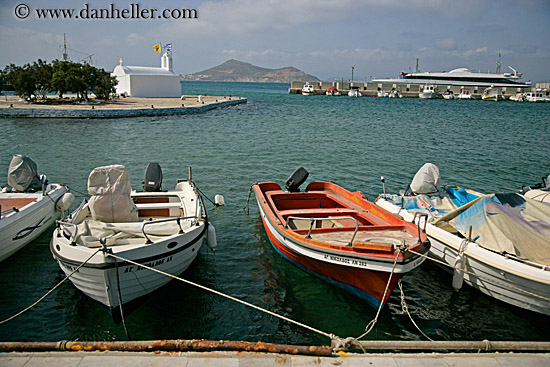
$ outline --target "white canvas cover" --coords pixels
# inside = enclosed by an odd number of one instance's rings
[[[121,222],[133,222],[138,221],[138,211],[130,195],[131,191],[131,186],[127,169],[122,165],[111,165],[95,168],[90,174],[88,180],[88,193],[92,196],[89,202],[89,207],[93,219],[97,221],[114,223]]]
[[[479,245],[500,253],[506,253],[544,265],[550,266],[550,206],[514,193],[509,194],[496,194],[492,196],[483,197],[471,207],[455,218],[453,224],[465,237],[472,226],[472,238],[479,237],[476,241]]]
[[[436,192],[438,187],[441,185],[441,178],[440,174],[439,169],[435,164],[430,163],[426,163],[421,167],[415,175],[410,185],[411,190],[416,194],[428,194]]]
[[[41,182],[38,175],[36,163],[29,158],[23,155],[14,155],[10,163],[8,170],[8,185],[12,187],[14,191],[20,192],[24,192],[37,190],[41,190]]]

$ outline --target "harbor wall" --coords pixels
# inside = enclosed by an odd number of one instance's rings
[[[423,84],[405,84],[374,82],[306,82],[313,85],[315,95],[325,95],[327,90],[332,87],[336,88],[342,95],[347,95],[351,86],[357,86],[363,96],[372,97],[376,97],[379,91],[384,92],[389,92],[393,89],[399,90],[404,97],[417,98],[423,87]],[[447,90],[458,95],[463,87],[470,90],[474,99],[481,99],[481,95],[486,87],[484,86],[469,86],[451,85],[437,84],[437,91],[441,99],[443,94]],[[523,87],[501,87],[502,93],[506,99],[518,93],[523,93],[531,90],[533,88]],[[292,81],[289,90],[289,94],[300,94],[304,83],[301,81]]]

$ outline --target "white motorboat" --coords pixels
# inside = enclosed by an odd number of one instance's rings
[[[421,222],[431,242],[430,256],[454,268],[453,285],[454,289],[460,289],[463,282],[498,300],[529,310],[544,314],[550,315],[550,216],[550,207],[515,193],[484,195],[474,191],[448,187],[443,191],[436,191],[440,184],[439,171],[435,165],[427,164],[419,170],[406,193],[402,195],[382,195],[376,199],[375,204],[412,222]],[[419,214],[427,215],[429,219],[420,218]]]
[[[498,88],[490,87],[485,89],[481,96],[482,100],[493,101],[499,101],[503,100],[503,97],[500,89]]]
[[[349,92],[348,91],[348,96],[353,97],[361,97],[362,95],[360,91],[358,86],[351,86]]]
[[[332,87],[330,88],[328,88],[327,92],[326,90],[326,95],[329,96],[340,96],[341,94],[336,88]]]
[[[509,99],[510,101],[523,102],[525,101],[525,98],[524,93],[517,93],[514,95],[509,97]]]
[[[1,210],[0,229],[0,261],[4,260],[29,243],[54,224],[55,220],[59,218],[62,211],[68,210],[74,198],[68,191],[67,187],[59,184],[49,184],[45,176],[38,176],[36,164],[30,158],[20,155],[14,155],[11,161],[8,172],[8,187],[3,188],[0,193],[0,206]]]
[[[422,90],[423,91],[419,93],[419,98],[426,99],[434,99],[438,98],[438,94],[436,89],[434,85],[432,84],[427,84],[423,86]]]
[[[529,102],[550,102],[550,98],[547,94],[547,89],[543,88],[538,88],[533,91],[528,91],[530,92],[525,93],[525,100]]]
[[[448,100],[452,100],[457,99],[457,97],[453,92],[452,90],[448,90],[443,93],[443,98]]]
[[[394,88],[392,88],[388,94],[388,98],[401,98],[403,97],[402,93],[398,90]]]
[[[151,163],[147,168],[144,183],[144,191],[132,192],[127,169],[121,165],[99,167],[93,170],[88,179],[88,192],[91,196],[90,200],[81,204],[67,220],[59,221],[51,241],[51,252],[65,274],[69,276],[76,288],[109,308],[115,320],[120,313],[120,306],[148,294],[169,282],[172,278],[146,268],[145,266],[176,276],[185,271],[195,259],[208,232],[208,246],[215,248],[215,230],[208,220],[205,206],[194,182],[190,178],[184,181],[180,180],[173,191],[161,191],[162,173],[159,165]]]
[[[306,83],[305,83],[302,88],[301,93],[303,95],[313,95],[314,93],[314,88],[312,84]]]
[[[473,99],[473,97],[470,91],[470,89],[466,88],[461,88],[461,90],[458,96],[458,99],[467,100]]]
[[[388,97],[389,95],[389,93],[382,90],[378,90],[377,93],[377,97],[382,98]]]

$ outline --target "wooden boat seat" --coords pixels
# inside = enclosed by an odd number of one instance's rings
[[[135,204],[138,210],[149,209],[157,209],[176,208],[180,208],[182,203],[178,202],[165,202],[163,203],[137,203]]]

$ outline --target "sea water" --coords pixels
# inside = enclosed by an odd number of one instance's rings
[[[382,192],[381,175],[386,177],[386,191],[395,193],[405,188],[419,168],[428,161],[439,166],[444,183],[454,183],[483,192],[516,191],[524,184],[534,184],[550,173],[550,104],[474,101],[336,97],[288,95],[288,84],[246,83],[183,82],[183,94],[247,97],[249,103],[192,115],[110,119],[0,119],[0,174],[0,185],[7,185],[7,170],[12,154],[23,154],[32,158],[50,181],[67,184],[76,196],[75,204],[86,197],[87,176],[94,167],[119,163],[128,167],[133,187],[140,190],[147,162],[160,162],[164,176],[163,188],[172,189],[179,178],[187,178],[189,165],[200,190],[212,200],[217,193],[225,197],[226,206],[214,208],[208,201],[209,215],[217,230],[218,247],[214,253],[205,245],[192,265],[182,277],[282,315],[322,331],[344,337],[360,335],[377,312],[365,302],[306,273],[284,260],[271,246],[263,228],[253,196],[246,211],[251,183],[271,180],[282,185],[299,165],[311,172],[306,184],[314,180],[332,181],[352,191],[360,190],[372,201]],[[174,280],[151,295],[125,320],[132,339],[221,339],[299,344],[330,344],[330,340],[324,336],[214,294]],[[454,293],[451,276],[429,261],[403,278],[404,297],[413,318],[424,333],[434,340],[549,340],[550,318],[504,304],[466,286]],[[36,306],[13,320],[0,325],[0,341],[127,340],[122,324],[114,324],[104,306],[82,294],[68,280]],[[48,250],[53,227],[18,253],[0,264],[0,319],[4,319],[29,306],[65,278]],[[422,336],[402,310],[400,295],[396,287],[368,339],[423,340]]]

